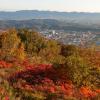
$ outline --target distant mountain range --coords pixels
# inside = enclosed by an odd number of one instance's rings
[[[21,10],[23,11],[9,12],[5,12],[1,11],[0,14],[0,28],[4,28],[15,27],[19,28],[20,27],[26,27],[30,28],[34,27],[38,29],[43,29],[47,28],[52,29],[56,29],[73,30],[100,30],[100,13],[91,13],[75,12],[62,12],[50,11],[46,11],[30,10]]]
[[[92,19],[96,20],[100,20],[100,13],[91,13],[77,12],[63,12],[49,11],[45,11],[31,10],[23,10],[19,11],[11,12],[7,12],[1,11],[0,14],[0,20],[23,20],[38,19],[51,19],[66,20],[71,19],[75,20],[76,19],[81,20],[79,19],[83,20],[82,19],[94,20]]]

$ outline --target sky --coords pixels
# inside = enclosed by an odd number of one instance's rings
[[[69,12],[73,11],[84,12],[100,12],[100,0],[0,0],[0,11],[10,11],[25,10],[43,10],[58,11],[62,11]]]

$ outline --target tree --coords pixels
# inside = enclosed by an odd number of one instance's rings
[[[61,45],[61,55],[65,56],[65,57],[73,55],[77,55],[78,53],[78,48],[74,45]]]
[[[17,55],[16,54],[16,50],[17,52],[21,43],[21,41],[17,34],[17,31],[14,29],[12,29],[8,31],[3,34],[1,38],[1,53],[2,51],[1,55],[2,59],[7,60],[9,60],[14,57],[19,56]],[[23,52],[24,54],[24,51]]]
[[[20,43],[18,49],[16,49],[15,54],[16,58],[22,61],[23,60],[25,59],[26,54],[25,53],[24,44],[22,43]]]
[[[53,40],[44,41],[46,42],[45,48],[41,49],[39,53],[39,55],[43,57],[47,60],[51,62],[56,62],[53,60],[57,60],[56,57],[61,57],[60,54],[60,50],[61,52],[60,46],[57,41]]]
[[[25,47],[26,52],[30,55],[32,56],[33,55],[39,53],[40,50],[44,48],[46,44],[44,43],[46,43],[44,38],[36,32],[25,29],[20,30],[18,32],[19,36],[21,39],[21,40],[23,43]]]
[[[66,66],[66,70],[68,74],[70,80],[72,80],[72,81],[76,86],[80,87],[80,86],[85,84],[83,83],[86,78],[90,75],[91,68],[89,64],[84,61],[85,60],[78,56],[69,56],[67,59]]]

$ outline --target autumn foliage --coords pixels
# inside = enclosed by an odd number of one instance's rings
[[[47,39],[38,33],[25,29],[17,30],[13,29],[8,31],[3,34],[0,35],[0,72],[1,70],[0,77],[0,100],[99,100],[100,98],[100,51],[96,51],[96,47],[95,49],[91,48],[84,48],[71,45],[64,45],[54,40],[51,40]]]
[[[12,67],[12,63],[8,63],[4,61],[0,61],[0,68],[7,68]]]

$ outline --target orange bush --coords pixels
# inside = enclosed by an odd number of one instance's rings
[[[98,94],[94,91],[93,91],[88,87],[81,87],[80,90],[80,94],[84,97],[89,98],[87,97],[91,98],[96,96]]]

